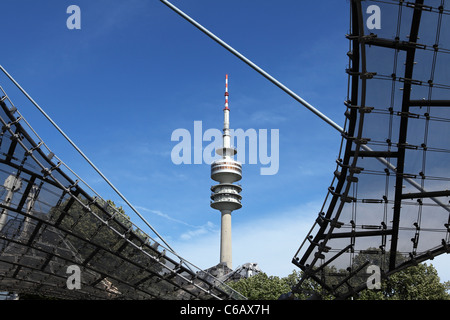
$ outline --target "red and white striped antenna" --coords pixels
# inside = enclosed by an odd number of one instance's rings
[[[225,109],[228,110],[229,110],[228,103],[228,95],[229,97],[228,88],[228,74],[226,74],[225,89]]]

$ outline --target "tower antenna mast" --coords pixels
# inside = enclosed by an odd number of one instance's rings
[[[223,147],[216,150],[217,154],[223,157],[215,161],[211,165],[211,178],[219,183],[211,187],[211,207],[221,212],[221,229],[220,252],[220,263],[225,264],[228,268],[232,269],[232,249],[231,226],[231,215],[232,211],[242,208],[241,200],[242,198],[240,194],[242,190],[241,186],[233,183],[242,179],[242,164],[232,158],[238,153],[235,148],[231,147],[230,131],[229,124],[229,117],[230,111],[228,103],[229,94],[228,93],[228,75],[226,75],[225,84],[225,106],[223,110],[224,114],[223,141]]]

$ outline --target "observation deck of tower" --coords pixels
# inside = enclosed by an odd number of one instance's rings
[[[220,263],[226,264],[232,270],[232,248],[231,225],[231,215],[232,211],[242,208],[241,200],[242,198],[240,194],[242,190],[241,186],[233,183],[242,179],[242,164],[232,158],[238,153],[235,148],[231,147],[231,141],[229,123],[229,116],[230,110],[228,106],[228,75],[226,75],[225,90],[224,124],[223,133],[223,144],[222,148],[217,149],[216,153],[223,157],[211,163],[211,178],[220,183],[211,187],[211,207],[221,212],[221,229],[220,252]]]

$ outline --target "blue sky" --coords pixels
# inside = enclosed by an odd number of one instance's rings
[[[203,129],[222,128],[225,74],[229,74],[229,86],[232,129],[279,129],[280,139],[279,171],[276,175],[266,176],[260,174],[261,164],[244,164],[242,184],[243,208],[233,213],[233,266],[256,261],[267,274],[285,276],[296,268],[290,261],[314,221],[332,178],[340,141],[340,134],[157,0],[95,0],[58,1],[2,0],[2,41],[5,45],[0,53],[0,62],[167,241],[183,257],[204,269],[219,262],[220,213],[209,206],[211,180],[209,164],[173,165],[170,154],[176,143],[170,140],[173,130],[184,128],[193,133],[194,121],[202,121]],[[272,1],[242,1],[172,0],[173,3],[343,127],[347,84],[346,74],[348,42],[344,36],[348,31],[348,1],[309,2],[292,0]],[[150,232],[45,119],[1,76],[0,81],[21,112],[52,150],[105,198],[122,205],[135,223]],[[81,30],[69,30],[66,26],[67,6],[77,4],[81,10]],[[442,280],[450,278],[439,270]]]

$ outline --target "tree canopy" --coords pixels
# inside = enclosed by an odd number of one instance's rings
[[[381,286],[382,286],[381,290],[369,290],[367,289],[361,292],[358,299],[367,300],[450,300],[450,295],[447,290],[450,290],[450,280],[441,284],[437,271],[432,264],[421,263],[416,266],[410,267],[394,274],[389,277],[386,281],[382,281]]]
[[[432,264],[421,263],[416,266],[407,268],[392,275],[383,281],[380,290],[372,290],[366,289],[362,291],[354,298],[361,300],[450,300],[450,281],[441,284],[437,271]],[[291,274],[285,277],[269,276],[263,272],[249,278],[227,284],[251,300],[275,300],[280,298],[284,294],[288,293],[301,277],[302,273],[294,270]],[[313,281],[307,280],[301,285],[305,293],[296,294],[295,298],[302,300],[306,299],[314,292],[322,293],[319,285]],[[326,294],[321,297],[328,300],[332,297]]]

